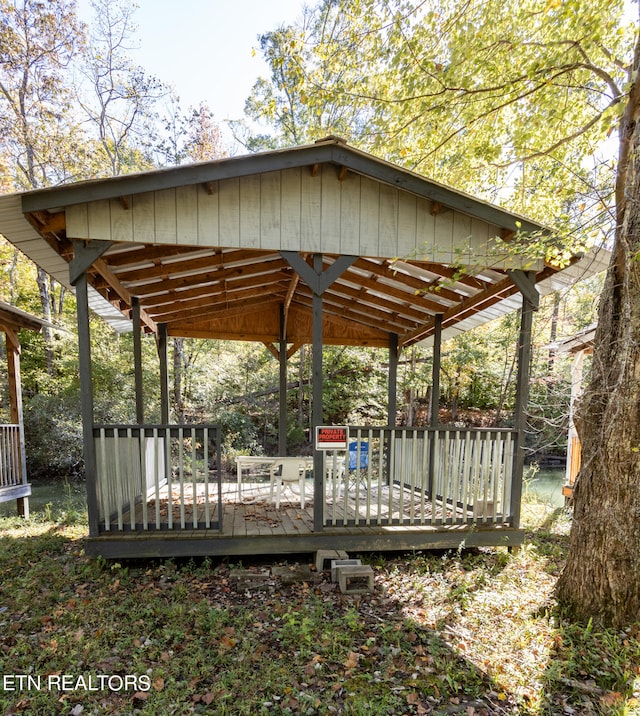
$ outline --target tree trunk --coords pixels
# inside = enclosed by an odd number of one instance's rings
[[[559,310],[561,297],[560,292],[556,291],[554,295],[553,311],[552,315],[549,340],[551,346],[548,353],[547,370],[549,375],[553,374],[556,357],[556,349],[553,345],[557,338],[557,334],[559,315]]]
[[[174,338],[173,343],[173,385],[174,407],[177,423],[184,423],[184,406],[182,389],[183,367],[183,358],[184,338]]]
[[[52,318],[50,294],[49,289],[48,276],[43,269],[38,268],[37,273],[37,281],[41,302],[43,319],[50,323]],[[42,331],[44,346],[46,370],[49,376],[53,377],[55,374],[55,357],[53,343],[53,331],[47,326],[43,326]]]
[[[574,490],[574,516],[567,562],[557,586],[557,597],[572,616],[580,620],[591,619],[618,628],[635,621],[640,613],[640,262],[640,89],[637,82],[632,88],[621,132],[621,153],[618,172],[625,172],[624,182],[620,176],[616,188],[624,187],[624,197],[617,207],[618,223],[613,253],[600,304],[598,325],[595,338],[591,380],[584,394],[576,423],[582,444],[582,466]],[[637,76],[639,49],[637,45],[633,77]]]

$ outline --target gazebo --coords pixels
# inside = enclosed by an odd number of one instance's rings
[[[90,536],[87,550],[105,557],[270,554],[314,551],[318,549],[376,550],[521,544],[520,505],[532,314],[542,293],[562,289],[586,273],[604,269],[604,257],[578,258],[564,270],[504,249],[515,236],[549,229],[350,147],[331,136],[315,144],[0,197],[0,233],[64,285],[74,289],[77,297],[84,442]],[[216,425],[170,425],[166,339],[173,336],[263,342],[280,363],[279,455],[286,455],[286,360],[303,344],[313,345],[313,428],[324,427],[322,406],[322,345],[378,346],[389,350],[388,424],[378,426],[342,426],[369,457],[355,478],[342,459],[316,446],[307,468],[310,485],[305,506],[291,502],[266,506],[266,517],[243,500],[243,476],[239,470],[237,490],[226,490],[220,463],[221,433]],[[437,412],[441,341],[517,308],[522,308],[516,412],[513,429],[449,429],[434,422],[429,428],[396,427],[396,375],[399,351],[420,341],[433,345],[433,417]],[[134,425],[94,424],[89,319],[92,309],[119,330],[133,330],[137,417]],[[160,366],[161,425],[148,425],[143,414],[141,333],[156,335]]]

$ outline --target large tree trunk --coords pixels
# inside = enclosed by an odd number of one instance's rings
[[[591,380],[584,394],[576,423],[582,444],[582,466],[574,490],[574,516],[567,562],[557,586],[557,596],[575,618],[585,620],[592,618],[604,624],[619,627],[637,620],[640,610],[640,262],[640,90],[637,82],[631,91],[622,129],[618,189],[618,216],[615,246],[600,304],[599,321],[595,339]],[[637,46],[634,78],[637,74],[639,52]]]

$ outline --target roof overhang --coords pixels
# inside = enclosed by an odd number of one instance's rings
[[[394,333],[402,346],[431,339],[435,314],[442,314],[445,339],[520,307],[521,294],[509,271],[534,270],[539,292],[551,292],[607,267],[607,252],[577,259],[563,271],[531,257],[499,253],[516,232],[550,233],[551,229],[364,153],[331,138],[312,145],[69,185],[0,197],[0,232],[59,282],[73,291],[68,271],[76,242],[103,242],[104,251],[89,269],[90,307],[119,331],[130,330],[132,298],[140,302],[142,320],[149,331],[164,323],[170,335],[277,342],[283,314],[288,343],[311,342],[311,289],[286,260],[287,252],[296,252],[310,265],[314,254],[322,254],[326,271],[344,254],[355,260],[323,294],[324,339],[327,344],[386,346]]]

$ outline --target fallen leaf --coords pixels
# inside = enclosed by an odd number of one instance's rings
[[[601,704],[607,707],[612,707],[616,705],[623,700],[623,695],[618,692],[608,692],[601,697]]]
[[[153,682],[153,688],[157,691],[161,691],[164,689],[165,683],[163,678],[161,677],[157,677]]]
[[[346,669],[354,669],[358,665],[360,656],[359,652],[349,652],[347,659],[343,664]]]

